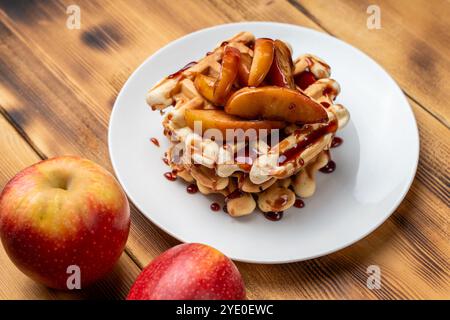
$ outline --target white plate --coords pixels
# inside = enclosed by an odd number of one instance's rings
[[[331,36],[302,27],[277,23],[255,22],[222,25],[194,32],[169,44],[147,59],[131,76],[122,89],[115,103],[109,125],[109,150],[115,173],[130,198],[143,214],[164,230],[181,241],[205,243],[217,248],[235,260],[258,263],[284,263],[309,259],[339,250],[366,236],[387,219],[406,195],[415,175],[419,152],[418,130],[413,113],[403,93],[394,81],[377,63],[357,49]],[[161,116],[146,105],[145,99],[146,91],[159,80],[190,62],[200,58],[218,43],[243,30],[252,32],[258,37],[278,38],[287,41],[292,45],[295,57],[303,53],[312,53],[321,57],[331,66],[332,76],[340,83],[342,91],[337,100],[349,109],[352,121],[338,135],[344,138],[343,145],[333,150],[333,158],[338,166],[333,174],[318,174],[318,186],[314,197],[305,200],[306,206],[302,209],[292,208],[286,212],[283,219],[277,222],[268,221],[260,213],[237,219],[209,210],[213,199],[199,194],[191,195],[186,192],[186,185],[180,181],[170,182],[162,176],[168,169],[161,160],[168,144],[162,133]],[[161,148],[156,148],[149,140],[152,136],[160,140]]]

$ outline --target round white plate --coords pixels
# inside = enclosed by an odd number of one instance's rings
[[[109,150],[115,173],[130,198],[143,214],[164,230],[181,241],[206,243],[218,249],[234,260],[258,263],[284,263],[310,259],[342,249],[369,234],[389,217],[405,196],[415,176],[419,152],[418,130],[413,113],[403,93],[390,76],[373,60],[357,49],[329,35],[294,25],[262,22],[222,25],[194,32],[169,44],[147,59],[131,76],[122,89],[114,105],[109,128]],[[352,121],[337,135],[344,139],[343,145],[333,150],[332,155],[337,165],[336,171],[331,174],[318,173],[316,194],[306,200],[304,209],[290,208],[279,222],[272,222],[257,213],[241,218],[233,218],[222,212],[212,212],[209,205],[218,198],[186,193],[186,185],[180,181],[170,182],[162,175],[169,170],[161,160],[168,144],[162,133],[161,115],[148,107],[145,101],[146,92],[159,80],[190,62],[202,57],[218,43],[241,31],[250,31],[258,37],[278,38],[289,42],[293,48],[295,57],[303,53],[312,53],[322,58],[331,66],[333,78],[340,83],[342,90],[336,101],[348,107]],[[154,136],[162,143],[159,149],[148,140]]]

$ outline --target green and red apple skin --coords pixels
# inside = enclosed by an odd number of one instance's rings
[[[168,250],[158,257],[147,266],[138,277],[133,285],[127,298],[129,300],[241,300],[246,299],[245,287],[239,271],[232,261],[218,250],[203,244],[192,243],[188,244],[181,244]]]
[[[56,289],[67,289],[68,266],[75,265],[80,267],[81,279],[81,286],[85,287],[103,276],[110,271],[122,253],[128,236],[130,225],[130,217],[128,200],[115,178],[104,169],[91,161],[75,157],[60,157],[40,162],[18,173],[6,186],[0,196],[0,233],[2,242],[8,255],[20,270],[36,281]]]

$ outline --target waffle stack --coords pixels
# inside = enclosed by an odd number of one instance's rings
[[[345,126],[350,115],[343,105],[333,103],[340,90],[339,84],[330,77],[330,67],[318,57],[306,53],[292,62],[290,46],[280,40],[256,39],[250,32],[242,32],[221,43],[204,57],[160,81],[148,92],[147,101],[153,110],[159,110],[164,114],[163,121],[164,133],[172,145],[166,153],[167,162],[178,176],[190,183],[195,183],[202,194],[220,193],[225,197],[227,212],[234,217],[249,215],[258,207],[262,212],[281,212],[293,206],[297,197],[305,198],[313,195],[316,187],[315,173],[330,162],[330,146],[336,131]],[[256,135],[248,135],[239,140],[237,133],[230,139],[221,138],[204,129],[214,129],[223,135],[240,130],[245,133],[250,129],[256,129]],[[162,111],[170,106],[174,107],[168,112]],[[196,123],[203,127],[197,130]],[[265,69],[269,60],[270,68]]]

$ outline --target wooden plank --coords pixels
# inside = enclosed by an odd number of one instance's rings
[[[65,30],[65,7],[70,2],[58,2],[47,7],[38,2],[32,9],[38,18],[18,20],[4,8],[6,13],[0,16],[0,44],[2,52],[0,59],[0,80],[18,103],[5,109],[27,134],[40,152],[49,156],[65,153],[83,154],[109,168],[106,140],[106,127],[112,101],[131,72],[149,54],[175,38],[200,28],[225,22],[247,20],[274,20],[304,25],[318,29],[317,25],[285,1],[193,1],[143,1],[83,2],[79,3],[82,11],[82,31]],[[430,142],[423,147],[418,175],[406,200],[391,219],[369,237],[349,248],[335,254],[307,262],[274,266],[238,264],[246,281],[250,298],[344,298],[443,297],[447,293],[441,288],[449,274],[441,260],[448,258],[445,229],[448,174],[446,157],[435,157],[434,153],[448,156],[448,141],[442,140],[449,132],[420,107],[413,105],[421,129],[422,141]],[[145,265],[155,256],[177,242],[162,232],[137,212],[133,210],[133,226],[127,250],[141,266]],[[370,291],[365,286],[367,275],[365,271],[370,263],[382,266],[384,283],[381,290]]]
[[[448,86],[450,79],[450,40],[450,23],[447,18],[450,14],[450,2],[445,0],[401,0],[393,1],[381,0],[376,2],[368,0],[318,0],[314,1],[290,0],[294,7],[307,15],[328,32],[366,52],[377,61],[395,78],[406,93],[431,113],[448,127],[450,123],[450,108],[442,101],[448,101],[450,97]],[[378,5],[381,11],[381,29],[367,29],[368,6],[374,4]]]
[[[67,292],[53,290],[36,283],[20,272],[9,259],[2,246],[0,246],[0,294],[0,299],[80,299],[90,297],[94,298],[115,299],[123,298],[127,293],[130,286],[140,270],[126,254],[122,256],[112,273],[102,280],[90,287],[79,291],[78,290]],[[41,160],[40,158],[4,117],[0,115],[0,191],[10,178],[11,178],[20,170],[32,164]],[[8,94],[0,88],[0,95],[5,98]],[[9,96],[9,103],[13,103],[11,95]],[[2,99],[2,104],[7,100]]]

